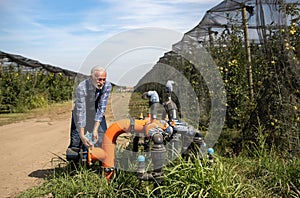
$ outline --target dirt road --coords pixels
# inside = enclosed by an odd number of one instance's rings
[[[18,193],[41,183],[46,176],[53,172],[53,170],[57,163],[52,163],[51,160],[56,158],[55,154],[64,157],[65,151],[69,143],[69,130],[71,115],[72,104],[70,102],[70,105],[59,110],[46,112],[43,116],[36,118],[12,124],[6,125],[0,127],[0,151],[1,155],[0,172],[0,197],[13,197]],[[122,94],[118,95],[112,95],[113,104],[117,104],[121,106],[120,104],[128,102],[130,94]],[[111,105],[109,105],[106,114],[108,125],[113,122],[113,118]],[[125,110],[123,114],[124,117],[127,111]]]
[[[47,117],[46,115],[41,117],[3,126],[0,127],[0,132],[1,136],[0,141],[0,151],[1,155],[0,172],[0,197],[13,197],[18,193],[40,183],[46,175],[52,172],[55,165],[50,161],[56,156],[52,153],[63,156],[68,145],[69,137],[68,133],[70,122],[70,111],[65,111],[58,114],[51,113],[51,116]]]

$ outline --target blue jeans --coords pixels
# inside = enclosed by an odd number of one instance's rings
[[[81,148],[82,144],[82,142],[80,138],[79,131],[76,127],[73,115],[72,113],[71,129],[70,130],[70,143],[68,147],[69,148]],[[103,117],[102,122],[101,120],[100,127],[101,129],[99,133],[99,139],[97,143],[94,145],[98,147],[101,146],[102,140],[104,134],[107,129],[107,126],[105,117]]]

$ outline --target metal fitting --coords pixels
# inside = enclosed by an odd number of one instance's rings
[[[108,167],[104,168],[104,171],[106,174],[114,171],[114,167]]]

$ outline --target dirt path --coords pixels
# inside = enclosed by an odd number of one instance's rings
[[[0,127],[1,134],[0,145],[0,151],[2,155],[2,159],[0,165],[0,197],[12,197],[17,193],[40,183],[45,176],[54,168],[54,163],[52,166],[51,159],[56,156],[52,153],[63,155],[65,150],[68,145],[69,134],[67,133],[69,126],[69,119],[67,115],[61,120],[37,119],[25,121]]]
[[[0,168],[0,197],[13,197],[20,192],[36,185],[40,184],[47,175],[52,172],[57,163],[50,161],[55,160],[55,155],[64,156],[67,147],[69,143],[69,130],[71,115],[71,103],[68,107],[57,111],[49,111],[44,115],[37,118],[3,126],[0,127],[0,146],[1,159]],[[113,95],[113,104],[122,104],[122,101],[126,103],[129,100],[130,94],[123,93],[119,95]],[[113,121],[113,117],[111,105],[109,105],[107,110],[106,117],[109,126]]]

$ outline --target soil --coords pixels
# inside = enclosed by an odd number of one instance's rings
[[[0,141],[0,151],[1,155],[0,172],[0,197],[15,197],[21,192],[42,183],[48,175],[52,173],[62,160],[58,160],[58,156],[65,158],[65,153],[66,149],[69,144],[69,133],[71,116],[72,102],[55,109],[56,110],[48,110],[43,114],[35,118],[29,119],[11,124],[0,126],[0,132],[1,136]],[[121,93],[113,96],[107,109],[106,116],[108,127],[114,120],[112,112],[111,103],[121,105],[119,104],[129,102],[130,93]],[[120,106],[125,107],[129,107],[125,104]],[[126,109],[125,112],[122,116],[126,116]]]

